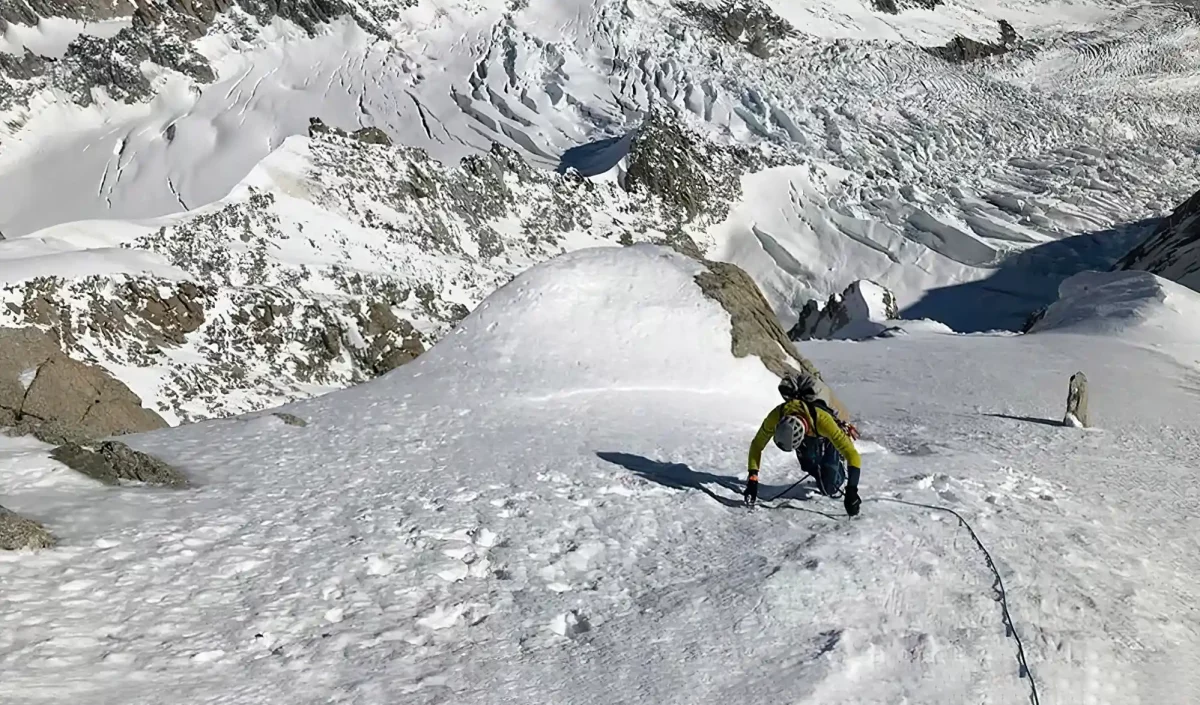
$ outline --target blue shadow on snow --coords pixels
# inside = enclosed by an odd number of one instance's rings
[[[929,319],[939,321],[960,333],[974,333],[995,330],[1020,331],[1033,313],[1057,300],[1059,285],[1069,277],[1087,270],[1106,270],[1143,240],[1160,219],[1152,218],[1101,231],[1068,237],[1036,246],[1012,255],[998,266],[992,275],[984,279],[930,290],[923,298],[901,312],[901,319]]]
[[[701,491],[726,507],[743,507],[741,495],[745,487],[744,481],[731,477],[696,471],[685,464],[656,461],[630,453],[601,451],[596,453],[599,458],[622,467],[641,477],[671,489],[682,490],[691,489]],[[770,497],[787,489],[791,483],[774,486],[760,484],[759,499]],[[792,499],[807,500],[811,496],[802,484],[780,499]],[[723,496],[712,491],[707,485],[714,485],[734,493],[734,498]]]
[[[571,148],[564,152],[557,168],[557,173],[564,173],[572,167],[584,177],[592,177],[605,173],[617,165],[629,152],[636,133],[632,131],[621,136],[605,139]]]

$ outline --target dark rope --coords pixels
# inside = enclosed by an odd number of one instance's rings
[[[807,477],[802,478],[784,490],[770,498],[762,501],[771,502],[777,500],[790,492],[795,488],[809,478]]]
[[[1021,639],[1015,628],[1008,606],[1006,593],[1000,573],[991,555],[974,530],[964,517],[951,508],[906,501],[897,499],[876,497],[869,500],[894,503],[952,514],[969,533],[985,557],[988,566],[995,576],[996,581],[993,587],[997,593],[1001,604],[1006,636],[1014,637],[1017,647],[1017,658],[1019,665],[1019,677],[1029,679],[1031,690],[1031,705],[1040,705],[1036,684],[1027,662]]]
[[[1036,684],[1027,662],[1021,638],[1017,632],[1008,607],[1006,590],[1004,587],[1001,575],[991,555],[972,527],[963,516],[952,508],[926,504],[897,499],[877,497],[866,501],[888,502],[936,511],[946,512],[954,516],[967,531],[985,557],[988,568],[992,571],[995,577],[993,588],[997,593],[1002,610],[1002,617],[1006,632],[1006,637],[1012,637],[1016,643],[1020,678],[1028,678],[1031,689],[1031,705],[1040,705]],[[809,478],[805,477],[765,501],[773,503]],[[836,518],[831,515],[825,514],[831,518]]]

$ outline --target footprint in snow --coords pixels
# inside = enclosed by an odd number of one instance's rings
[[[447,582],[455,583],[470,578],[484,578],[491,574],[492,562],[488,556],[489,551],[500,543],[500,536],[487,528],[460,530],[442,539],[462,543],[459,545],[444,549],[441,552],[452,561],[449,565],[436,572],[439,577]]]
[[[365,560],[367,564],[366,570],[368,575],[381,576],[389,575],[395,570],[395,566],[389,561],[381,556],[367,556]]]
[[[590,622],[586,616],[576,610],[572,610],[558,615],[550,622],[549,629],[556,634],[562,637],[573,639],[582,634],[590,631],[592,627]]]

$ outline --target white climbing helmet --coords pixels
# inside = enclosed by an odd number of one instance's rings
[[[774,440],[776,446],[785,452],[792,452],[798,450],[803,443],[806,436],[810,434],[808,421],[802,417],[789,415],[782,418],[775,429]]]

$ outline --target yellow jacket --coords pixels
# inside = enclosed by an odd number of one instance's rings
[[[748,461],[749,475],[756,476],[760,466],[762,451],[772,439],[776,428],[784,416],[796,416],[808,420],[808,429],[815,429],[816,435],[829,439],[845,459],[848,467],[861,468],[861,458],[852,441],[842,430],[837,421],[829,412],[817,406],[813,406],[817,417],[814,422],[810,415],[808,406],[801,400],[790,400],[774,408],[767,416],[752,441]]]

